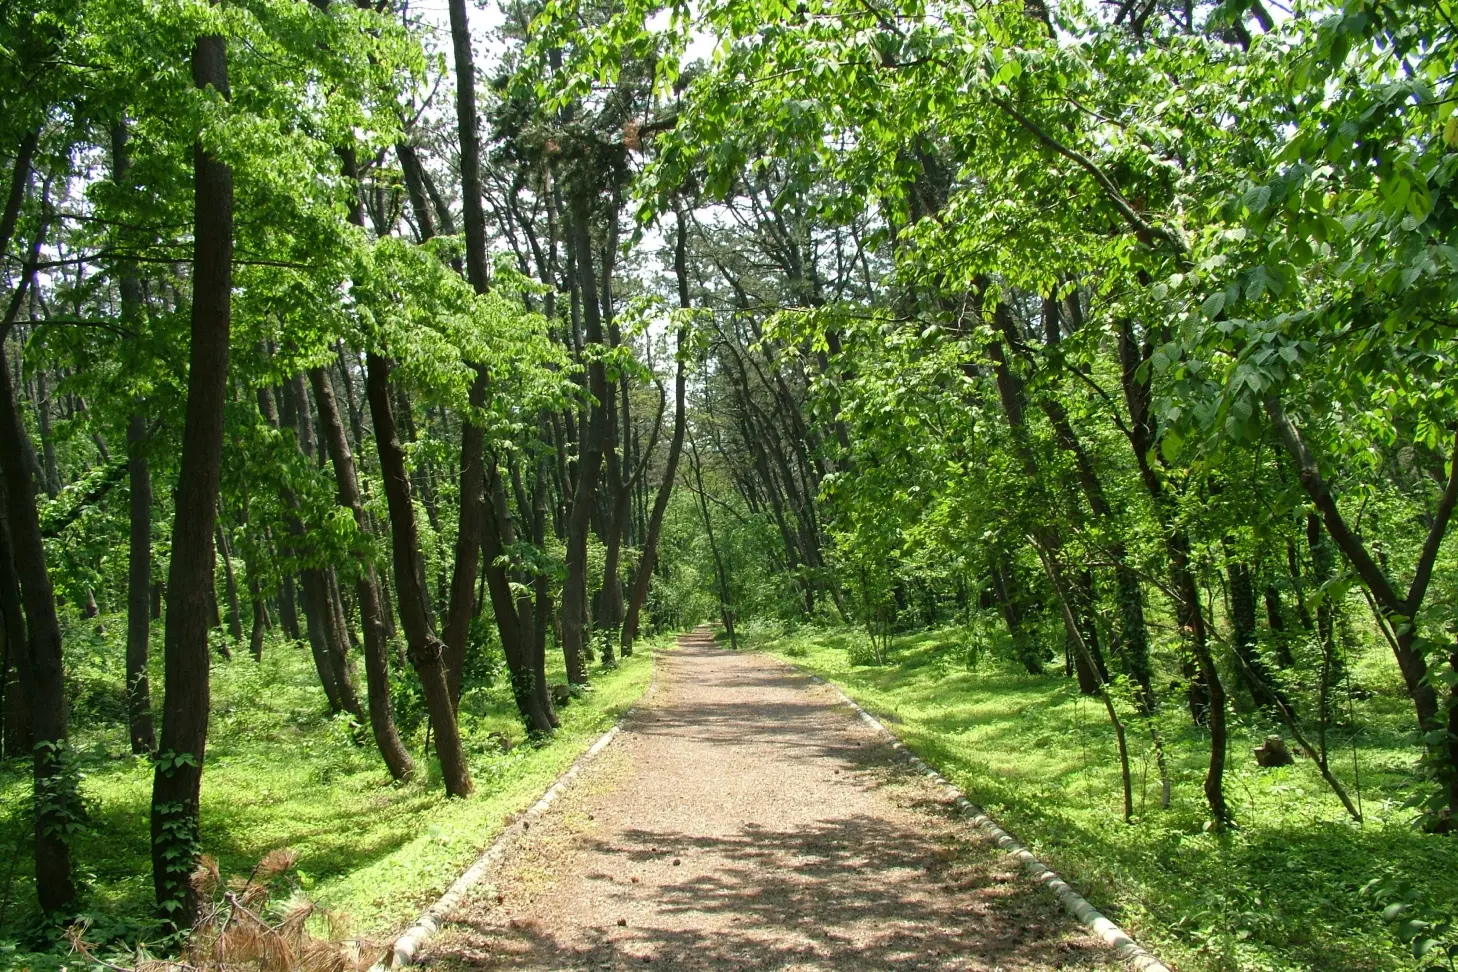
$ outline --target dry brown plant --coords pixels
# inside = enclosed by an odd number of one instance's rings
[[[190,879],[202,902],[197,920],[184,947],[175,959],[140,958],[128,966],[103,959],[86,939],[86,923],[79,923],[67,932],[72,949],[92,967],[123,972],[365,972],[385,954],[385,946],[350,935],[345,917],[318,906],[283,880],[297,864],[297,853],[287,847],[267,852],[246,878],[236,876],[224,880],[216,860],[204,854]],[[289,893],[281,901],[274,898],[283,889]]]

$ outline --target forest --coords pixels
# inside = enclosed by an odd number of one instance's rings
[[[7,0],[0,21],[0,964],[24,968],[368,968],[356,945],[349,964],[228,964],[225,929],[243,919],[339,948],[324,908],[381,941],[398,932],[646,690],[675,633],[712,621],[722,650],[771,657],[839,685],[1167,963],[1185,969],[1458,969],[1458,350],[1458,4],[1450,0],[481,0]]]

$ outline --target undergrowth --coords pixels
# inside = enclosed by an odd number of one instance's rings
[[[1172,805],[1161,811],[1149,732],[1129,720],[1136,823],[1123,824],[1115,740],[1098,700],[1080,696],[1075,681],[1057,674],[1030,676],[1004,657],[969,649],[964,631],[953,629],[897,637],[886,665],[868,665],[855,649],[865,633],[848,630],[782,632],[764,628],[750,631],[746,641],[839,685],[1065,877],[1101,910],[1176,967],[1189,972],[1245,972],[1406,970],[1426,967],[1362,888],[1399,884],[1437,914],[1458,910],[1458,838],[1424,834],[1412,825],[1413,811],[1402,806],[1416,783],[1407,704],[1392,660],[1375,649],[1354,661],[1354,677],[1370,691],[1353,704],[1350,721],[1329,732],[1333,767],[1350,792],[1360,789],[1365,825],[1350,822],[1308,758],[1278,769],[1258,769],[1250,752],[1269,733],[1282,731],[1257,712],[1237,711],[1232,722],[1226,791],[1239,826],[1222,835],[1208,832],[1201,784],[1208,756],[1208,736],[1192,726],[1185,710],[1170,701],[1159,718],[1175,781]]]
[[[270,642],[260,665],[242,651],[231,660],[213,659],[211,716],[201,804],[202,845],[224,873],[244,873],[268,851],[287,846],[295,853],[294,879],[314,903],[348,919],[361,934],[385,935],[414,919],[486,845],[642,693],[651,677],[651,641],[642,641],[635,654],[608,671],[594,670],[591,688],[559,711],[563,725],[549,741],[527,740],[503,677],[464,693],[459,721],[477,792],[466,801],[445,798],[433,754],[425,756],[425,727],[408,696],[396,700],[403,735],[417,762],[417,779],[407,784],[392,784],[367,730],[330,715],[306,644]],[[120,657],[80,638],[67,639],[68,693],[73,702],[73,737],[87,819],[72,854],[83,888],[81,917],[100,953],[130,954],[139,943],[158,943],[161,933],[153,914],[149,844],[150,762],[129,753],[120,689]],[[63,930],[45,925],[35,907],[30,850],[31,779],[28,760],[0,763],[0,881],[9,876],[0,899],[0,965],[48,969],[67,963]],[[549,679],[562,682],[560,653],[552,653]],[[159,665],[152,685],[162,683]]]

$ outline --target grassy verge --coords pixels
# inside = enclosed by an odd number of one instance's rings
[[[215,663],[208,752],[202,797],[203,851],[217,858],[224,874],[246,873],[270,849],[287,846],[298,851],[302,889],[321,904],[346,916],[356,932],[381,935],[403,926],[420,913],[501,830],[509,817],[529,806],[590,743],[640,697],[652,676],[651,643],[643,643],[636,654],[611,671],[594,671],[590,691],[561,710],[562,728],[545,744],[526,742],[503,676],[463,697],[461,724],[477,792],[467,800],[446,800],[433,758],[423,757],[425,727],[417,724],[405,737],[417,760],[420,777],[406,785],[392,784],[368,736],[330,717],[305,645],[270,645],[260,666],[245,656]],[[131,942],[152,937],[148,810],[152,775],[148,761],[128,755],[125,727],[93,713],[86,723],[102,723],[74,735],[89,820],[73,854],[86,886],[84,908],[93,924],[92,939]],[[35,948],[36,915],[28,837],[30,793],[29,764],[13,761],[0,768],[0,844],[15,860],[0,937]],[[75,685],[82,707],[110,708],[110,693],[87,683]]]
[[[1356,661],[1354,676],[1374,694],[1354,704],[1348,725],[1329,734],[1333,766],[1350,790],[1355,788],[1354,757],[1359,771],[1366,825],[1350,823],[1308,759],[1278,770],[1256,768],[1250,751],[1272,728],[1254,712],[1236,715],[1226,788],[1240,827],[1224,835],[1209,834],[1201,789],[1208,742],[1174,704],[1160,718],[1174,781],[1173,805],[1162,811],[1147,727],[1129,725],[1137,823],[1123,824],[1115,740],[1098,700],[1082,698],[1071,678],[1025,675],[990,658],[969,672],[954,632],[929,632],[897,639],[886,666],[851,664],[862,633],[801,631],[755,633],[748,643],[838,684],[1085,894],[1098,907],[1177,968],[1188,970],[1393,970],[1421,968],[1384,925],[1378,908],[1359,891],[1372,879],[1403,879],[1449,910],[1458,906],[1458,839],[1418,833],[1401,804],[1411,788],[1415,749],[1407,740],[1408,713],[1392,659],[1375,653]]]

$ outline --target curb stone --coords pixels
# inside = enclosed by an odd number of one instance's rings
[[[964,793],[912,752],[895,734],[833,683],[788,664],[814,681],[830,688],[872,728],[889,739],[893,748],[903,759],[929,779],[940,786],[961,815],[994,841],[997,846],[1020,863],[1024,871],[1031,879],[1053,891],[1066,912],[1110,947],[1116,957],[1140,972],[1173,972],[1168,966],[1141,946],[1119,926],[1104,916],[1057,874],[1040,861],[1023,845],[988,816],[984,810],[967,799]]]
[[[624,723],[654,692],[657,686],[657,652],[654,650],[651,681],[637,702],[622,712],[612,726],[607,730],[561,774],[537,801],[499,834],[477,858],[419,918],[391,944],[386,954],[369,971],[379,972],[419,964],[424,945],[437,934],[450,915],[465,897],[514,846],[532,822],[546,811],[592,759],[615,739]]]

